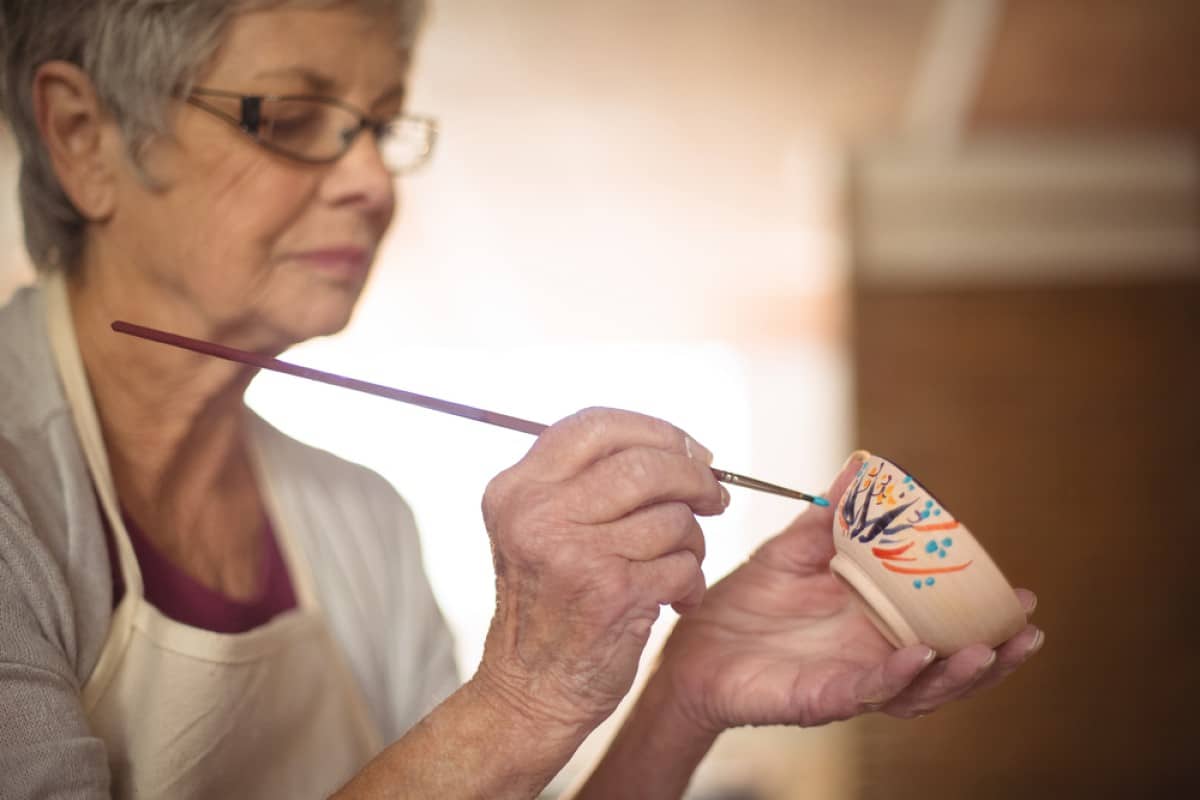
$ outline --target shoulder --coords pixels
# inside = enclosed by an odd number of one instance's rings
[[[17,290],[5,304],[0,307],[0,333],[19,333],[23,330],[36,328],[41,317],[39,306],[41,302],[41,290],[36,286],[28,286]],[[0,338],[0,355],[16,350],[21,343],[12,341],[9,337]]]
[[[16,427],[39,427],[46,418],[60,411],[63,405],[45,328],[41,290],[36,287],[27,287],[18,291],[0,310],[0,433],[12,433]]]
[[[89,674],[101,646],[111,614],[111,576],[94,494],[72,421],[65,404],[46,333],[40,288],[21,289],[0,311],[0,570],[4,573],[0,580],[0,649],[27,647],[51,648],[80,680]]]

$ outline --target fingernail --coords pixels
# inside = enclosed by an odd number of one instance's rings
[[[851,453],[839,471],[843,471],[853,464],[861,464],[871,457],[871,454],[867,450],[859,449]]]
[[[729,491],[722,485],[718,485],[721,492],[721,501],[723,507],[728,507],[731,501],[731,497]]]
[[[1034,639],[1027,651],[1026,656],[1031,656],[1037,652],[1041,648],[1044,643],[1044,632],[1039,628]]]
[[[982,676],[996,662],[997,654],[995,650],[993,650],[985,661],[979,667],[976,672],[976,677]]]
[[[693,440],[689,437],[685,436],[684,442],[686,454],[689,458],[701,460],[707,465],[711,465],[714,459],[713,454],[706,448]]]
[[[937,658],[937,653],[933,649],[929,649],[923,659],[923,666],[927,666],[933,662]]]
[[[1033,594],[1032,591],[1026,595],[1021,595],[1017,598],[1021,603],[1021,609],[1027,617],[1033,615],[1033,609],[1038,607],[1038,596]],[[1026,606],[1025,602],[1028,602],[1028,606]]]

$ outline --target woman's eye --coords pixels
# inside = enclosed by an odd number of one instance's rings
[[[377,139],[382,142],[387,140],[394,139],[396,135],[398,124],[395,120],[381,123],[374,127],[374,132]]]
[[[305,131],[320,126],[320,114],[310,112],[296,114],[283,114],[267,117],[263,122],[266,129],[278,135]]]

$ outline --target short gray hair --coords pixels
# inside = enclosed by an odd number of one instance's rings
[[[131,162],[137,167],[142,149],[156,135],[166,133],[166,104],[173,94],[188,91],[196,75],[211,59],[231,18],[242,12],[288,6],[322,7],[347,0],[0,0],[0,42],[4,70],[0,87],[0,104],[18,145],[21,159],[18,194],[23,218],[25,243],[33,262],[40,269],[75,270],[83,251],[87,223],[60,186],[36,124],[32,100],[32,80],[39,66],[53,59],[74,63],[91,77],[101,103],[120,125]],[[425,11],[425,0],[352,0],[352,4],[390,15],[396,25],[399,47],[410,49]]]

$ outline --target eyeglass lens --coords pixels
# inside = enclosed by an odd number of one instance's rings
[[[298,98],[263,98],[261,105],[257,136],[264,143],[281,151],[314,160],[332,160],[345,152],[360,133],[360,118],[347,109],[317,100]],[[432,146],[433,129],[428,120],[402,117],[386,123],[376,134],[381,155],[386,165],[395,172],[408,171],[420,165],[428,156]]]

